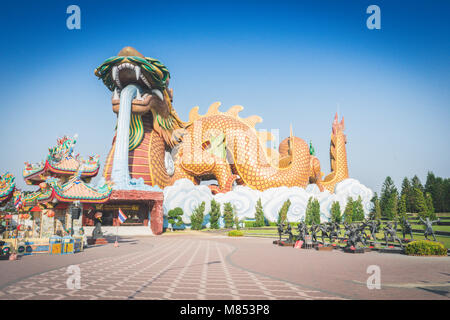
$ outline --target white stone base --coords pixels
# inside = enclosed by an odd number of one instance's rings
[[[150,227],[146,226],[119,226],[118,228],[114,226],[103,226],[101,229],[105,236],[115,236],[116,234],[119,236],[153,236],[153,234]],[[92,232],[94,228],[93,226],[84,226],[85,233],[88,237],[92,237]]]

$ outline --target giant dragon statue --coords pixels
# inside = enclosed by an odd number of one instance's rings
[[[292,186],[306,187],[310,183],[315,183],[321,191],[327,190],[334,193],[335,184],[349,177],[345,145],[344,120],[339,121],[336,114],[332,127],[330,150],[331,166],[331,173],[323,178],[319,160],[314,156],[306,142],[292,134],[280,143],[278,152],[271,148],[267,148],[267,141],[273,140],[273,136],[266,131],[257,131],[254,126],[263,120],[258,116],[239,117],[242,106],[233,106],[226,112],[219,111],[220,102],[213,103],[205,115],[198,114],[198,107],[194,107],[189,114],[189,119],[186,123],[180,119],[173,107],[173,90],[169,88],[170,75],[168,69],[158,60],[144,56],[132,47],[125,47],[115,56],[108,59],[94,71],[112,93],[112,109],[118,116],[116,132],[104,169],[105,180],[110,180],[119,188],[124,183],[129,183],[133,179],[143,179],[145,184],[162,188],[172,185],[176,180],[186,178],[198,185],[202,180],[215,179],[218,185],[209,185],[213,193],[226,192],[230,191],[234,184],[245,185],[251,188],[262,191],[273,187]]]

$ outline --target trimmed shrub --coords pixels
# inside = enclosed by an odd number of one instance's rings
[[[210,221],[210,228],[213,229],[219,229],[219,219],[221,214],[220,211],[220,203],[217,202],[213,199],[211,202]]]
[[[363,221],[364,219],[364,211],[362,203],[362,199],[359,195],[357,201],[353,201],[352,216],[352,221],[354,222],[359,221]]]
[[[443,244],[438,242],[431,241],[425,240],[417,240],[419,241],[415,241],[408,243],[405,249],[405,253],[409,255],[422,255],[424,256],[429,255],[433,255],[446,256],[447,254],[447,250]]]
[[[347,198],[347,203],[344,212],[343,217],[345,222],[350,223],[352,222],[353,214],[353,199],[350,197]]]
[[[205,207],[205,203],[204,200],[201,204],[201,205],[194,209],[194,210],[191,216],[191,229],[194,230],[200,230],[203,228],[203,224]]]
[[[307,225],[311,225],[312,223],[319,224],[320,224],[320,204],[318,200],[312,197],[308,198],[308,202],[305,213],[305,222]]]
[[[341,223],[342,217],[340,206],[340,204],[338,201],[334,201],[332,204],[331,209],[331,221],[334,222]]]
[[[280,224],[285,224],[287,221],[287,214],[289,210],[291,203],[291,202],[288,198],[283,204],[280,210],[279,210],[277,223]]]
[[[261,199],[258,199],[257,203],[256,204],[255,222],[254,225],[256,227],[262,227],[265,225],[263,208],[262,206]]]
[[[232,230],[228,232],[228,236],[235,237],[244,236],[244,233],[242,231],[238,230]]]
[[[168,221],[172,226],[172,231],[174,226],[179,227],[183,224],[183,222],[181,216],[183,215],[183,211],[182,208],[178,207],[176,207],[168,212]]]
[[[224,204],[224,214],[223,212],[224,226],[226,228],[232,228],[234,224],[234,212],[233,207],[230,202],[228,202]]]

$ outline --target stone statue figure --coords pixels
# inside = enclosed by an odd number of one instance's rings
[[[334,242],[333,241],[338,239],[340,235],[340,226],[338,222],[335,221],[330,223],[330,231],[329,236],[330,242]]]
[[[307,225],[306,225],[304,221],[301,221],[298,225],[297,227],[299,232],[297,240],[305,241],[305,236],[308,235]]]
[[[438,220],[430,220],[429,217],[426,217],[426,220],[423,220],[420,216],[419,219],[420,220],[422,224],[424,224],[426,228],[424,232],[425,239],[428,240],[428,235],[432,235],[435,242],[436,240],[436,238],[432,227],[433,223],[439,223],[440,221],[439,217]]]
[[[312,238],[313,243],[317,243],[317,237],[316,235],[319,225],[317,225],[313,222],[311,226],[309,231],[310,231]]]
[[[376,236],[376,234],[379,230],[381,223],[381,221],[379,220],[370,220],[366,222],[367,227],[368,226],[370,233],[370,238],[372,238],[372,240],[377,241]]]
[[[321,235],[322,243],[325,244],[325,237],[328,237],[329,239],[329,234],[330,228],[328,224],[327,223],[323,223],[319,225],[319,230],[321,231]]]
[[[386,246],[388,246],[388,240],[393,241],[398,241],[401,247],[403,248],[403,245],[400,239],[398,238],[397,233],[397,223],[396,221],[394,226],[392,226],[392,222],[388,222],[386,226],[383,230],[384,230],[384,234],[385,238]]]
[[[289,224],[288,222],[287,227],[284,233],[288,235],[288,240],[287,240],[290,244],[293,240],[293,236],[292,229],[290,223]]]
[[[95,239],[103,238],[104,237],[102,232],[101,229],[102,222],[101,220],[102,214],[101,212],[97,212],[94,216],[94,224],[95,226],[92,233],[92,238]]]
[[[359,243],[366,244],[365,233],[363,232],[366,225],[364,224],[360,224],[356,225],[352,224],[344,223],[345,229],[346,230],[344,236],[347,240],[347,247],[353,247],[356,249],[360,248],[359,247]]]
[[[281,241],[281,238],[284,232],[284,224],[282,223],[278,224],[277,223],[277,228],[279,236],[279,241]]]
[[[407,217],[403,217],[402,224],[402,229],[403,239],[405,239],[405,235],[408,234],[410,235],[412,241],[413,239],[413,235],[412,228],[411,224],[408,219],[405,218]]]
[[[365,232],[365,229],[367,225],[366,223],[360,223],[362,224],[357,224],[355,228],[356,234],[356,241],[359,242],[360,242],[364,245],[368,244],[367,243],[368,238],[369,238]]]

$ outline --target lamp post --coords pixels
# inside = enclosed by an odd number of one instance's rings
[[[73,238],[74,232],[74,227],[73,223],[74,219],[79,219],[81,211],[80,204],[80,202],[79,201],[75,201],[74,203],[73,201],[73,205],[71,208],[71,235]]]

